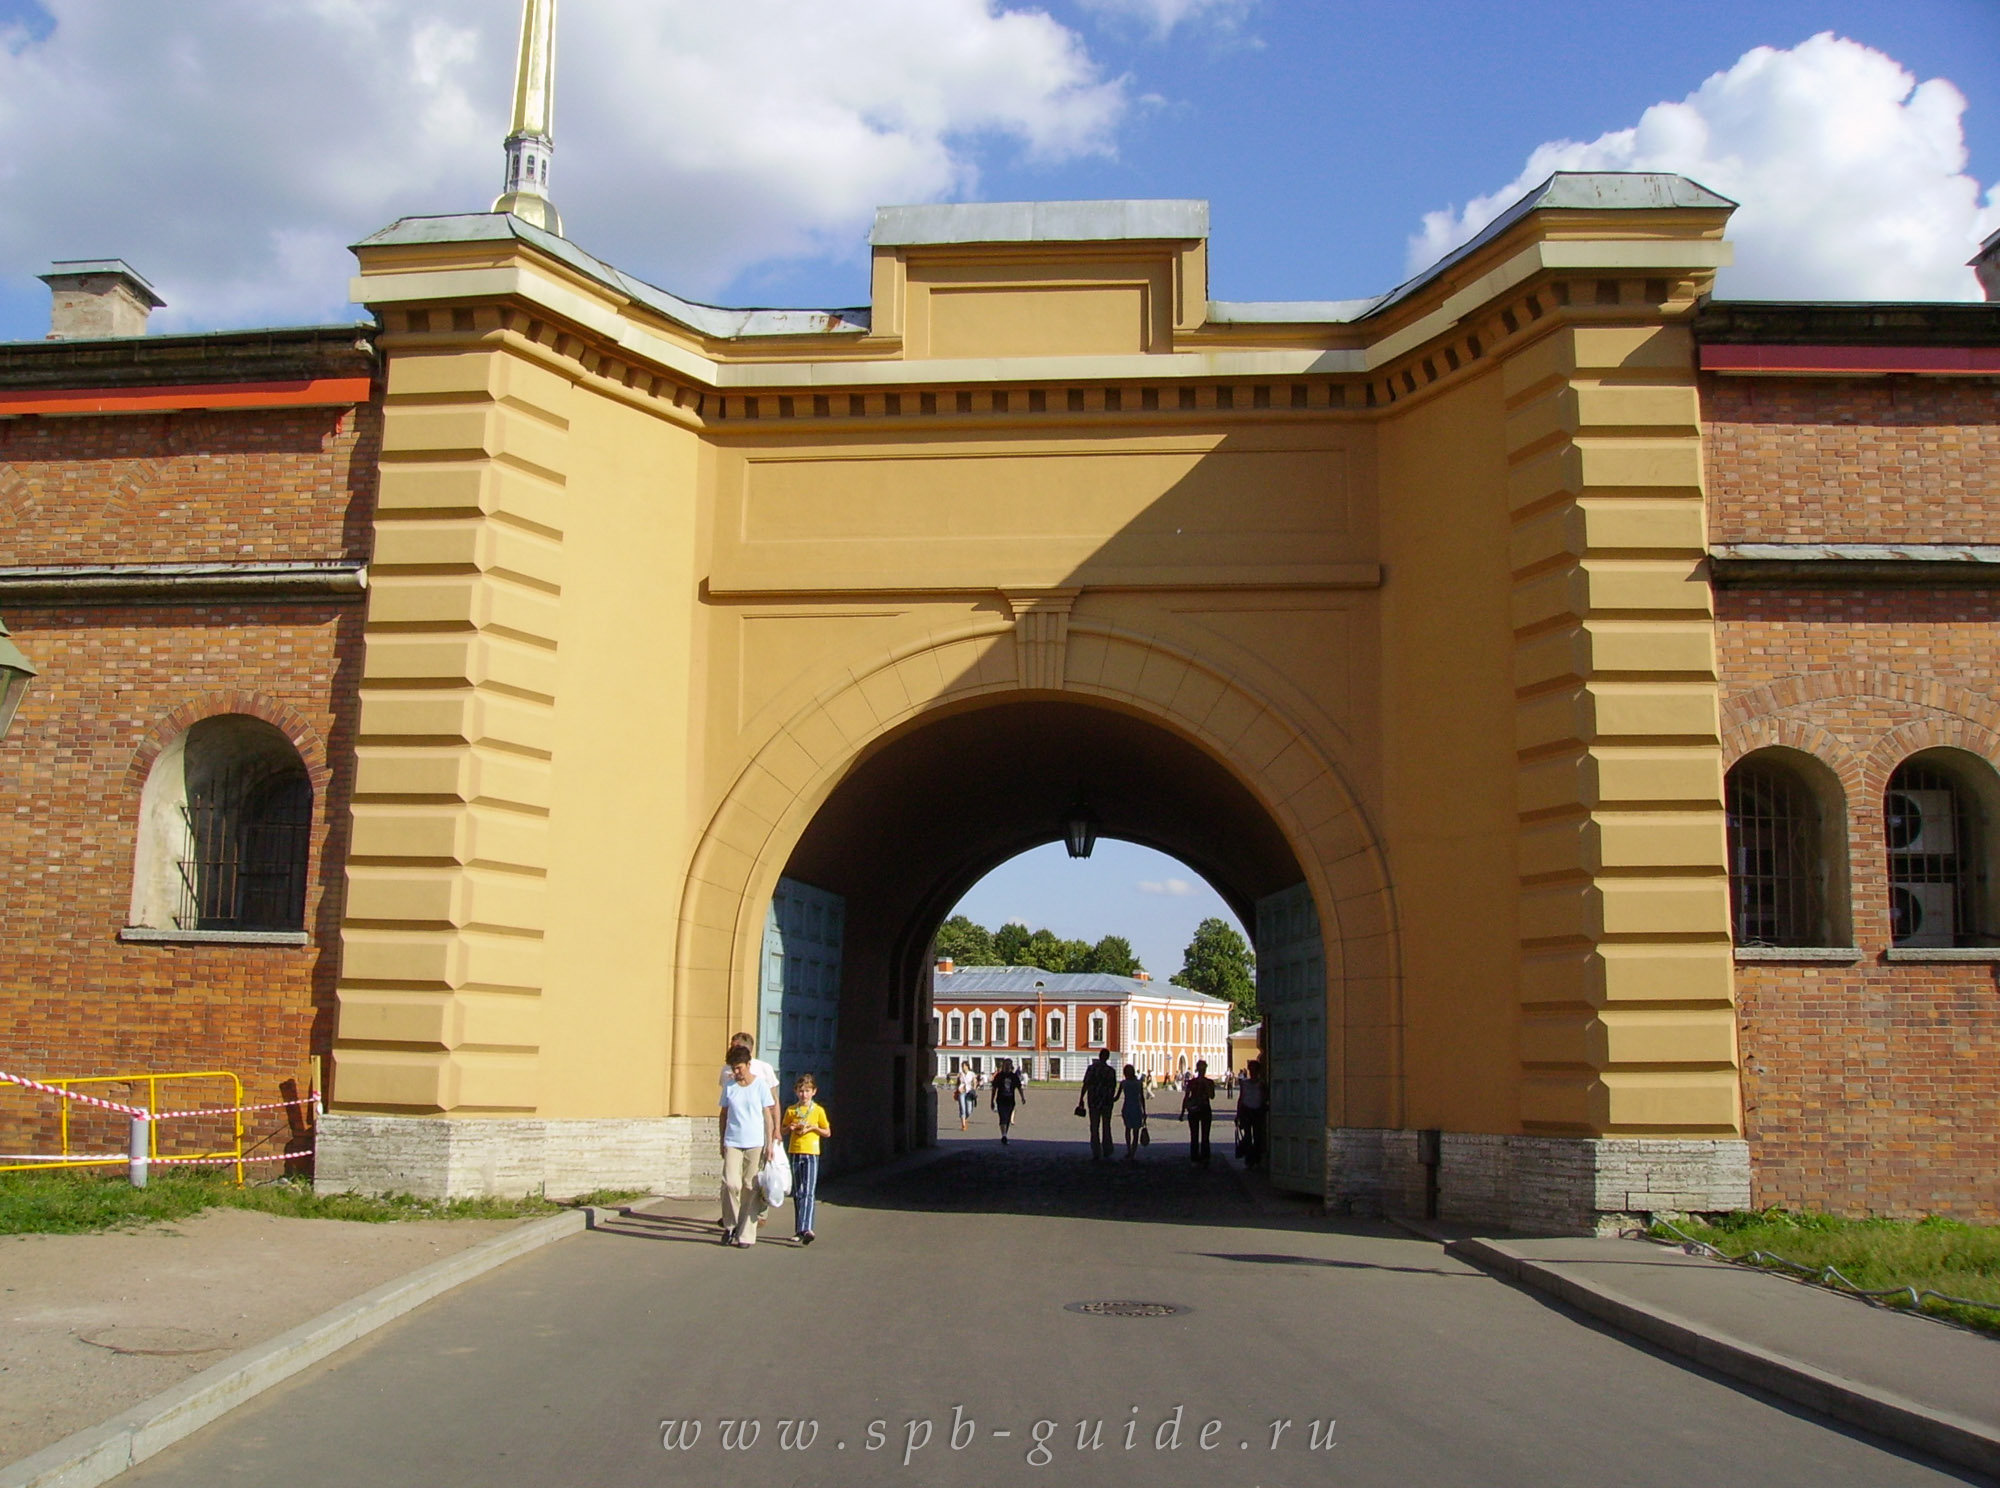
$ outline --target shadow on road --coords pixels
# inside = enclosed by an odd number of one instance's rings
[[[1219,1151],[1207,1165],[1191,1163],[1182,1144],[1163,1142],[1142,1150],[1138,1159],[1093,1160],[1087,1142],[1017,1139],[1004,1147],[996,1141],[949,1141],[929,1160],[843,1176],[821,1190],[827,1201],[859,1209],[1030,1215],[1149,1223],[1330,1228],[1315,1199],[1274,1192],[1261,1174],[1247,1173]]]
[[[1397,1272],[1416,1275],[1435,1275],[1471,1280],[1483,1279],[1482,1274],[1467,1267],[1455,1268],[1387,1265],[1376,1263],[1295,1255],[1259,1253],[1228,1253],[1211,1251],[1197,1253],[1207,1258],[1249,1264],[1306,1266],[1350,1270]]]

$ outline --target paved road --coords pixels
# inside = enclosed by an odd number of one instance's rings
[[[824,1195],[817,1246],[715,1244],[712,1202],[668,1202],[519,1261],[424,1308],[132,1472],[124,1483],[342,1485],[703,1485],[746,1473],[765,1485],[1115,1485],[1674,1485],[1702,1482],[1887,1488],[1968,1480],[1652,1355],[1384,1226],[1334,1226],[1246,1181],[1226,1158],[1198,1171],[1175,1140],[1155,1144],[1138,1163],[1092,1164],[1067,1106],[1041,1100],[1014,1145],[1000,1149],[989,1114],[930,1163]],[[1064,1310],[1070,1302],[1122,1300],[1174,1303],[1192,1310],[1170,1317],[1116,1318]],[[661,1421],[702,1424],[684,1451],[663,1447]]]

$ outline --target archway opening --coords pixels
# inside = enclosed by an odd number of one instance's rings
[[[1235,774],[1202,748],[1148,718],[1100,703],[1040,697],[975,706],[919,720],[881,740],[836,786],[793,848],[771,909],[760,995],[760,1039],[781,1044],[780,1071],[830,1063],[840,1140],[829,1151],[829,1169],[871,1165],[928,1142],[935,1127],[931,1026],[934,935],[966,892],[996,866],[1042,844],[1061,841],[1079,805],[1088,809],[1100,838],[1136,843],[1180,860],[1214,888],[1254,937],[1260,905],[1290,894],[1319,935],[1298,858],[1277,823]],[[1302,1103],[1318,1103],[1301,1127],[1323,1136],[1326,973],[1316,951],[1295,976],[1317,1031],[1293,1050]],[[1064,1030],[1078,1049],[1083,1030]]]

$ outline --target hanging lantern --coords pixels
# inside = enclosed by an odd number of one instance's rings
[[[37,675],[37,671],[11,640],[5,622],[0,620],[0,738],[4,738],[11,726],[20,703],[31,679]]]
[[[1079,803],[1067,811],[1064,823],[1064,839],[1068,854],[1073,859],[1090,858],[1098,833],[1098,822],[1086,806]]]

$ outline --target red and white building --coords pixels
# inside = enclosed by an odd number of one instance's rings
[[[1115,1065],[1133,1064],[1142,1073],[1177,1076],[1204,1059],[1217,1075],[1227,1067],[1229,1002],[1169,983],[1098,973],[1053,973],[1029,966],[959,968],[947,960],[938,962],[933,978],[932,1031],[936,1076],[955,1074],[964,1066],[989,1075],[1004,1057],[1033,1080],[1078,1080],[1099,1049],[1110,1048]]]

